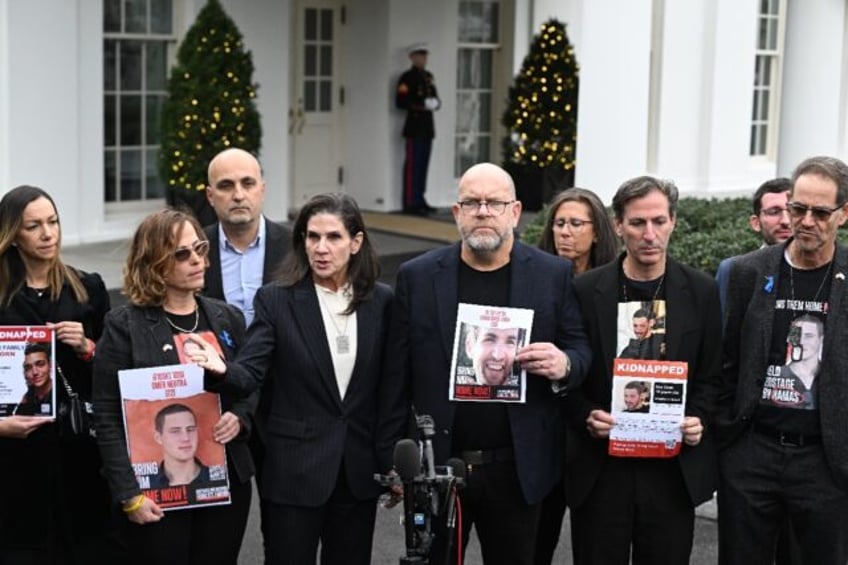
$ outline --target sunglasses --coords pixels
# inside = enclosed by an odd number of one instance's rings
[[[195,242],[191,247],[184,247],[178,248],[173,252],[174,259],[178,262],[187,262],[191,257],[193,251],[198,257],[203,258],[208,254],[209,248],[209,242],[205,240]]]
[[[807,213],[811,212],[814,218],[819,221],[827,221],[833,213],[842,208],[844,204],[840,204],[833,208],[813,206],[809,206],[795,202],[788,202],[787,207],[790,214],[793,218],[801,218],[806,217]]]

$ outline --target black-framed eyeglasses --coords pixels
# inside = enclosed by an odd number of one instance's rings
[[[581,231],[586,225],[594,223],[590,220],[587,220],[575,218],[571,218],[569,219],[562,219],[554,221],[554,227],[561,230],[567,226],[573,231]]]
[[[478,213],[484,205],[492,215],[500,215],[504,213],[508,205],[512,204],[516,200],[505,201],[495,200],[485,201],[468,199],[470,200],[463,200],[458,202],[460,208],[464,214],[471,214]]]
[[[832,208],[815,206],[809,206],[796,202],[788,202],[787,207],[791,216],[795,218],[801,218],[806,217],[807,213],[811,212],[814,218],[819,221],[827,221],[831,216],[835,212],[843,207],[844,203],[838,205]]]
[[[191,257],[193,251],[199,258],[205,258],[209,251],[209,242],[205,240],[195,242],[191,247],[182,247],[175,250],[173,255],[175,260],[178,262],[187,262]]]
[[[770,217],[776,217],[781,216],[788,211],[788,207],[782,207],[777,206],[768,208],[761,209],[760,213],[765,216]]]

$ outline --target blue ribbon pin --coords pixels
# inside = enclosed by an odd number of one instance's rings
[[[764,285],[763,290],[766,294],[769,294],[773,292],[774,288],[774,276],[768,276],[766,277],[765,278],[765,282],[766,281]]]
[[[222,330],[222,331],[219,336],[219,339],[229,347],[233,348],[234,344],[234,343],[232,338],[227,330]]]

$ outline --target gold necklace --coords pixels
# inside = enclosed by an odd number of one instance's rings
[[[199,325],[199,310],[197,304],[196,304],[194,309],[195,319],[193,327],[190,329],[186,329],[176,325],[168,316],[166,311],[165,318],[167,323],[174,329],[182,333],[192,333],[196,331]]]

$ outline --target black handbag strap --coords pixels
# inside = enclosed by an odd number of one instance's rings
[[[77,395],[70,385],[69,381],[67,380],[62,371],[60,366],[57,365],[56,368],[57,372],[61,378],[62,382],[67,393],[69,397],[73,397]]]

